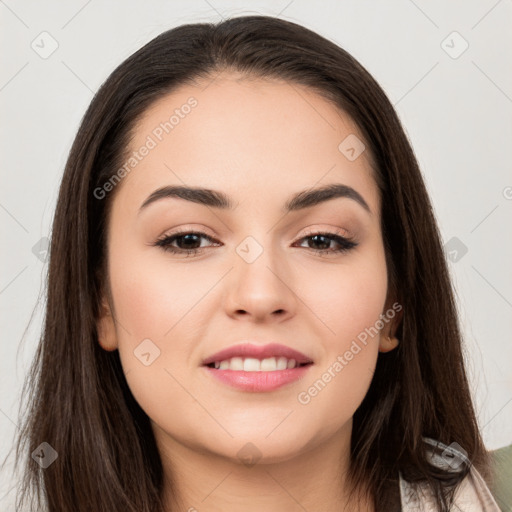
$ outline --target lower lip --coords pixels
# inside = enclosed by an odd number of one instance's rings
[[[203,367],[213,376],[228,385],[244,391],[255,392],[265,392],[275,390],[285,385],[303,378],[313,364],[309,364],[291,369],[271,371],[248,372],[244,371],[222,370],[209,367]]]

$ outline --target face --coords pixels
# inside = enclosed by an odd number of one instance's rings
[[[108,271],[113,310],[99,321],[99,340],[105,350],[118,350],[130,390],[151,421],[158,441],[238,460],[241,448],[251,442],[263,462],[284,460],[351,431],[352,416],[367,392],[388,325],[375,335],[387,308],[387,273],[380,224],[380,200],[366,148],[360,155],[362,136],[352,120],[308,88],[276,81],[249,80],[227,73],[214,81],[183,87],[153,104],[136,126],[129,153],[138,152],[116,189],[108,229]],[[218,351],[246,342],[255,345],[280,344],[300,352],[313,364],[276,373],[291,376],[270,387],[245,389],[219,379],[221,370],[204,366],[203,362]],[[160,194],[147,201],[156,190],[170,186],[204,188],[224,194],[231,207]],[[321,201],[288,205],[296,193],[338,184],[353,192]],[[250,388],[254,374],[245,381]]]

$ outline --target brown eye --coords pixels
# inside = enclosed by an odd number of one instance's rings
[[[350,239],[333,233],[313,233],[301,239],[301,241],[308,241],[308,248],[317,253],[328,254],[345,252],[357,246],[358,244]],[[338,248],[330,249],[332,241],[333,242],[338,245]]]
[[[211,242],[216,242],[213,238],[201,232],[195,232],[183,231],[172,235],[168,235],[158,240],[155,245],[162,248],[164,250],[172,253],[176,253],[190,255],[196,254],[206,247],[201,247],[201,238],[205,239]],[[176,242],[177,247],[173,245]]]

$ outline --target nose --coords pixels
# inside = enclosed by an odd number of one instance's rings
[[[292,317],[296,312],[298,298],[294,290],[296,280],[292,269],[287,267],[285,259],[278,251],[268,247],[261,246],[260,254],[254,259],[245,257],[245,253],[241,250],[247,248],[254,253],[257,248],[253,241],[248,240],[246,244],[242,243],[237,249],[233,268],[225,283],[229,289],[226,295],[226,310],[230,316],[238,318],[245,317],[249,320],[260,323],[266,321],[281,322]]]

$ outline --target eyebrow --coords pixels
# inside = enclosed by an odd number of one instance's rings
[[[160,200],[170,198],[178,198],[207,206],[224,210],[233,210],[236,206],[229,196],[222,192],[210,189],[196,187],[178,186],[166,186],[156,190],[148,196],[139,209],[139,213],[153,203]],[[336,198],[345,198],[352,199],[365,209],[372,216],[371,210],[367,203],[364,199],[356,190],[349,186],[341,184],[331,184],[315,189],[307,189],[294,194],[285,204],[283,208],[283,212],[291,212],[306,209]]]

